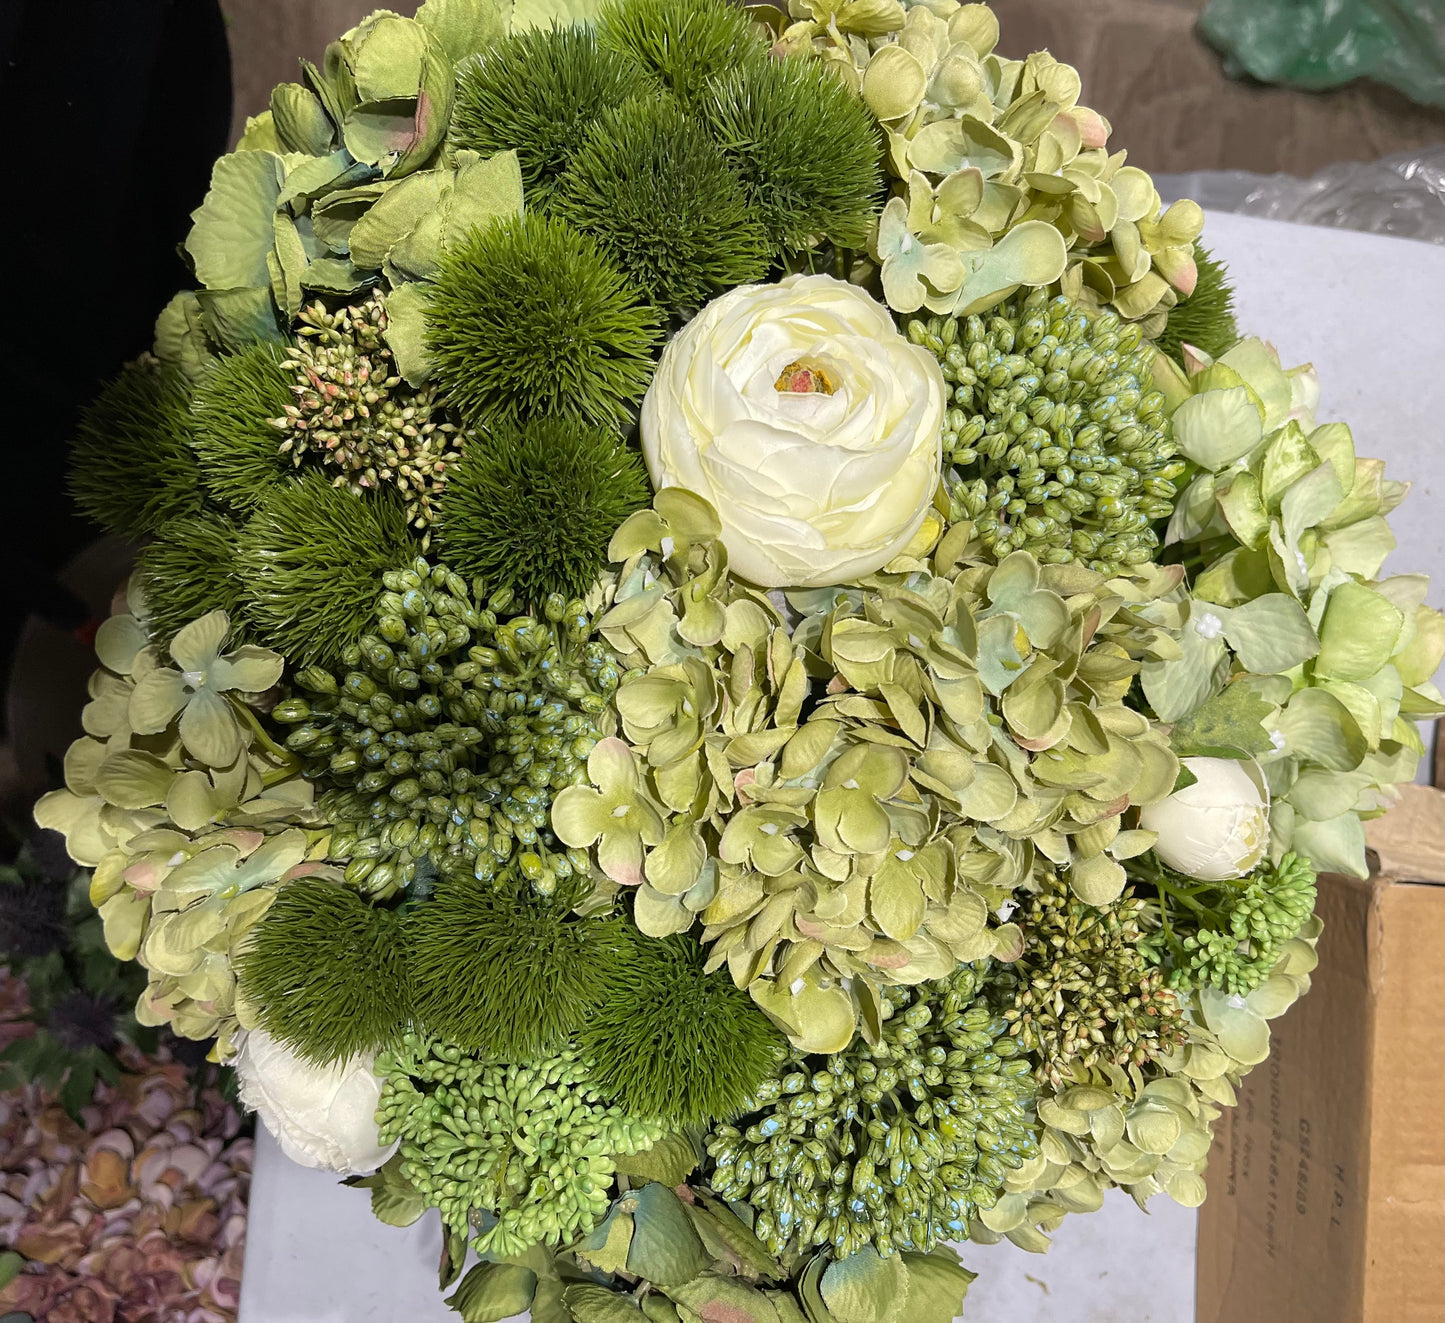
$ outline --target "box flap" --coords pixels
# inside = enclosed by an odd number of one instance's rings
[[[1386,814],[1364,824],[1367,844],[1379,866],[1371,870],[1391,880],[1445,885],[1445,790],[1414,784],[1400,786],[1401,795],[1398,803]]]

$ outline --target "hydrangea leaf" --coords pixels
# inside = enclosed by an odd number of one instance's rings
[[[840,987],[822,987],[811,973],[800,981],[804,984],[795,992],[767,980],[753,980],[748,989],[755,1003],[787,1034],[794,1045],[807,1052],[824,1053],[840,1051],[852,1040],[856,1017],[851,999]]]
[[[1340,873],[1363,879],[1369,875],[1365,852],[1366,846],[1363,827],[1357,814],[1353,811],[1325,821],[1296,820],[1291,847],[1307,856],[1318,871]]]
[[[1281,367],[1277,356],[1267,344],[1258,338],[1251,337],[1241,340],[1220,356],[1219,361],[1234,369],[1251,387],[1263,406],[1263,429],[1270,433],[1283,425],[1290,410],[1292,393],[1289,378]]]
[[[1183,401],[1175,411],[1172,422],[1175,443],[1178,451],[1207,470],[1221,469],[1253,450],[1263,435],[1260,416],[1246,390],[1242,386],[1196,393]]]
[[[909,1295],[909,1272],[900,1255],[881,1257],[871,1245],[827,1265],[819,1284],[819,1290],[836,1323],[887,1323],[894,1318],[905,1317],[903,1307]]]
[[[1331,563],[1345,572],[1366,579],[1373,579],[1379,572],[1386,558],[1399,545],[1384,516],[1376,515],[1342,529],[1326,532],[1324,542],[1330,553]]]
[[[135,960],[144,936],[151,909],[150,898],[127,889],[115,894],[99,907],[106,945],[118,960]]]
[[[510,32],[514,34],[531,29],[594,23],[600,11],[602,0],[513,0]]]
[[[1363,680],[1378,671],[1394,653],[1404,624],[1403,615],[1386,597],[1370,588],[1352,581],[1341,584],[1332,594],[1320,627],[1320,649],[1315,669],[1318,675],[1349,681]]]
[[[907,1269],[908,1289],[906,1299],[908,1319],[913,1323],[951,1323],[963,1311],[963,1302],[969,1287],[978,1275],[961,1266],[956,1253],[950,1247],[940,1246],[928,1254],[904,1252],[901,1257]]]
[[[216,659],[209,668],[208,683],[215,690],[258,694],[267,691],[280,680],[285,662],[280,654],[271,650],[253,645],[244,645]]]
[[[139,733],[149,734],[161,732],[184,707],[188,699],[188,692],[183,676],[170,668],[157,668],[141,676],[131,694],[128,709],[129,720],[132,728]]]
[[[456,64],[467,56],[487,49],[507,36],[509,18],[513,7],[509,0],[426,0],[416,12],[415,19],[432,33],[451,60]]]
[[[452,1295],[445,1298],[445,1302],[459,1315],[462,1323],[500,1323],[523,1313],[532,1304],[538,1280],[532,1269],[521,1264],[485,1261],[475,1265],[465,1275]],[[379,1191],[373,1190],[373,1212]],[[395,1225],[405,1225],[409,1223],[391,1223]]]
[[[1068,870],[1065,876],[1071,890],[1082,902],[1101,907],[1118,898],[1127,879],[1124,870],[1117,862],[1105,855],[1100,854],[1090,858],[1076,860]]]
[[[208,766],[223,767],[234,762],[243,744],[243,737],[234,712],[226,699],[212,688],[206,687],[197,690],[188,697],[180,719],[179,732],[187,751]]]
[[[297,83],[282,83],[273,89],[270,99],[270,111],[275,131],[281,145],[286,151],[301,153],[313,157],[327,156],[332,150],[335,130],[320,100],[308,89]]]
[[[912,113],[924,96],[929,77],[919,59],[902,45],[889,45],[880,49],[869,63],[862,80],[862,94],[873,113],[880,120],[897,119]]]
[[[283,339],[271,293],[269,261],[268,256],[268,277],[264,286],[223,290],[203,289],[195,292],[208,336],[219,345],[235,350],[254,343],[277,342]]]
[[[632,1154],[618,1156],[615,1161],[617,1171],[644,1181],[657,1182],[666,1187],[673,1188],[683,1183],[698,1166],[697,1152],[690,1140],[681,1134],[670,1134],[664,1136],[649,1148]]]
[[[1292,596],[1273,592],[1230,610],[1224,619],[1224,634],[1243,666],[1250,672],[1264,675],[1286,672],[1319,653],[1321,645],[1302,606]]]
[[[1170,735],[1171,746],[1180,757],[1197,756],[1232,756],[1238,753],[1253,754],[1272,749],[1272,742],[1263,722],[1274,713],[1274,706],[1263,700],[1248,682],[1236,681],[1187,716],[1175,723]]]
[[[618,1295],[608,1288],[587,1282],[570,1284],[563,1290],[563,1304],[568,1313],[563,1316],[577,1323],[646,1323],[646,1316],[629,1298]]]
[[[1221,679],[1220,672],[1227,663],[1227,651],[1222,635],[1222,620],[1216,615],[1217,631],[1206,621],[1210,613],[1199,603],[1192,603],[1189,617],[1180,636],[1181,658],[1166,662],[1145,662],[1141,670],[1141,682],[1147,699],[1161,721],[1177,721],[1196,709],[1215,692]]]
[[[730,1323],[781,1323],[779,1312],[767,1295],[756,1288],[733,1277],[707,1272],[669,1290],[669,1295],[701,1320],[726,1320]]]
[[[272,217],[285,175],[280,157],[267,152],[248,151],[221,156],[213,166],[210,187],[200,208],[192,214],[193,226],[184,243],[199,281],[210,290],[269,288],[267,257],[273,243]]]
[[[1395,654],[1393,660],[1402,682],[1407,686],[1414,687],[1427,683],[1438,667],[1445,652],[1445,616],[1430,607],[1421,606],[1416,609],[1413,634],[1408,644]]]
[[[386,298],[387,325],[384,334],[388,345],[392,351],[397,369],[412,387],[420,387],[431,377],[432,365],[425,347],[427,295],[423,284],[406,283],[393,288]]]
[[[631,1205],[634,1230],[627,1256],[627,1272],[668,1288],[673,1288],[696,1277],[710,1267],[711,1263],[678,1196],[669,1188],[657,1182],[652,1182],[633,1192],[624,1203]]]
[[[134,616],[127,614],[117,614],[109,617],[100,625],[96,633],[95,644],[96,654],[102,665],[120,675],[130,674],[137,655],[148,642],[145,630]]]
[[[1278,728],[1285,741],[1287,751],[1335,772],[1348,772],[1358,767],[1367,753],[1367,742],[1354,717],[1339,699],[1322,688],[1310,688],[1299,691],[1292,697],[1278,719]]]

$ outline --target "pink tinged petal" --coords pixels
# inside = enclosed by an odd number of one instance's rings
[[[640,838],[634,833],[624,831],[604,833],[597,853],[599,864],[609,878],[623,886],[639,886],[645,879],[643,868],[643,847]]]

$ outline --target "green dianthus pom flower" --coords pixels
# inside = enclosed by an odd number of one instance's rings
[[[1096,315],[1040,290],[1007,302],[984,317],[913,319],[908,325],[909,339],[936,354],[942,367],[948,402],[942,441],[953,520],[971,520],[988,550],[998,559],[1023,548],[1045,564],[1078,562],[1104,574],[1151,562],[1160,540],[1155,526],[1169,517],[1185,461],[1176,458],[1162,394],[1152,387],[1151,348],[1136,325],[1123,325],[1112,312]]]
[[[713,76],[734,66],[761,63],[766,52],[745,10],[724,0],[609,0],[598,17],[601,45],[625,55],[657,76],[672,93],[688,104],[698,99]]]
[[[586,892],[586,882],[577,878],[543,897],[522,878],[511,874],[486,883],[466,876],[441,880],[433,896],[417,905],[407,919],[407,944],[417,1022],[452,1045],[499,1060],[525,1063],[560,1049],[602,1002],[610,985],[620,977],[628,948],[620,920],[577,915],[572,908]]]
[[[198,466],[190,445],[189,386],[181,372],[148,356],[126,366],[82,412],[71,452],[70,488],[82,512],[109,531],[125,538],[139,539],[176,516],[194,513],[201,507]]]
[[[622,445],[613,431],[558,419],[538,419],[523,424],[499,423],[484,441],[468,447],[444,489],[441,505],[447,562],[462,574],[480,577],[496,588],[513,589],[521,602],[540,605],[552,594],[581,598],[592,588],[605,565],[609,539],[627,516],[648,504],[650,489],[640,455]]]
[[[245,622],[240,618],[241,586],[234,569],[241,530],[228,519],[209,509],[195,514],[178,516],[164,524],[136,558],[135,577],[144,599],[146,623],[154,640],[166,644],[186,625],[217,609],[225,610],[233,622],[232,644],[245,641]]]
[[[554,218],[530,215],[474,229],[444,255],[429,301],[427,346],[448,401],[469,424],[482,426],[497,420],[553,415],[600,425],[625,425],[651,379],[659,319],[640,291],[593,240]]]
[[[709,1182],[724,1199],[748,1203],[756,1210],[753,1231],[773,1254],[803,1253],[815,1246],[829,1246],[837,1259],[871,1245],[883,1256],[904,1250],[926,1252],[942,1239],[962,1239],[974,1214],[995,1205],[1006,1177],[1038,1152],[1031,1065],[1007,1031],[1007,1022],[978,998],[978,974],[965,965],[949,978],[912,987],[885,987],[880,1041],[872,1047],[861,1037],[843,1052],[820,1058],[795,1052],[755,1097],[749,1114],[733,1126],[716,1127],[707,1148],[716,1165]]]
[[[305,1059],[323,1066],[396,1043],[409,1020],[409,998],[402,929],[396,913],[372,906],[352,889],[319,879],[301,879],[282,886],[260,924],[253,929],[236,963],[240,990],[255,1009],[260,1026]]]
[[[235,513],[250,513],[287,472],[276,423],[292,403],[291,381],[281,365],[282,349],[268,343],[256,343],[217,360],[197,386],[190,406],[195,430],[191,441],[200,466],[202,482],[211,497]]]
[[[635,937],[607,995],[583,1023],[578,1040],[592,1064],[593,1077],[605,1095],[619,1099],[632,1113],[660,1117],[672,1126],[690,1128],[737,1117],[787,1049],[783,1037],[725,971],[704,972],[704,954],[694,936]]]
[[[700,123],[671,99],[634,98],[598,120],[563,176],[554,209],[558,214],[598,240],[657,306],[667,312],[690,312],[731,287],[763,279],[769,266],[768,241],[757,216],[750,211],[741,185]]]
[[[1229,282],[1225,266],[1203,247],[1195,243],[1197,281],[1194,290],[1169,310],[1164,330],[1156,340],[1157,347],[1182,365],[1184,344],[1188,344],[1214,357],[1221,355],[1240,338],[1233,305],[1233,288]]]
[[[595,30],[579,26],[536,28],[516,35],[459,66],[450,129],[452,146],[488,154],[516,149],[529,207],[545,206],[554,185],[596,117],[635,91],[645,72],[626,54],[599,46]]]
[[[700,109],[707,127],[746,189],[750,208],[761,221],[778,256],[803,252],[826,239],[839,248],[862,248],[867,242],[882,190],[882,150],[877,125],[864,103],[817,60],[785,59],[749,64],[718,76],[701,99]]]
[[[299,665],[334,660],[356,642],[372,617],[382,571],[411,560],[417,545],[409,535],[405,507],[391,491],[359,495],[337,487],[323,474],[315,472],[276,485],[263,499],[242,533],[238,563],[246,615],[262,641]]]

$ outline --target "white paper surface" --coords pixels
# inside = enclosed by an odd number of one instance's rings
[[[1445,260],[1445,249],[1406,240],[1215,213],[1207,219],[1204,241],[1230,267],[1242,330],[1274,342],[1286,366],[1312,360],[1321,375],[1320,421],[1347,421],[1361,455],[1386,459],[1390,477],[1411,479],[1415,489],[1390,519],[1400,545],[1385,567],[1390,573],[1425,572],[1434,575],[1428,601],[1445,607]],[[252,1189],[239,1323],[456,1323],[435,1287],[441,1228],[434,1212],[405,1231],[372,1220],[367,1193],[341,1187],[332,1175],[298,1168],[261,1134]],[[1066,1218],[1048,1255],[1029,1255],[1010,1245],[963,1247],[965,1265],[981,1274],[968,1296],[968,1319],[985,1323],[1189,1323],[1193,1316],[1195,1214],[1157,1197],[1146,1217],[1120,1192],[1112,1192],[1102,1212]]]

